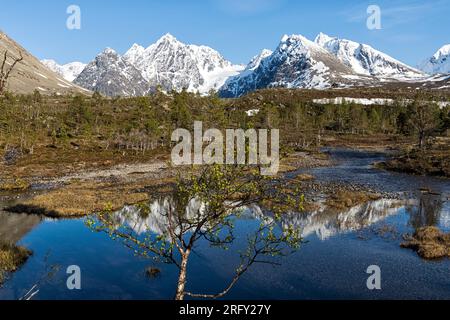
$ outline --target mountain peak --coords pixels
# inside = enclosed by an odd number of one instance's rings
[[[129,50],[136,50],[145,49],[144,47],[136,43],[134,43],[130,48]]]
[[[135,64],[139,58],[140,60],[142,56],[146,49],[142,46],[136,43],[134,43],[129,50],[125,53],[123,57],[128,61],[133,64]]]
[[[70,82],[73,82],[84,69],[86,66],[86,64],[81,62],[77,62],[77,61],[69,63],[62,65],[58,64],[55,60],[49,59],[44,59],[40,61],[43,64],[49,69],[57,74],[61,76],[66,80]]]
[[[419,78],[423,76],[421,72],[393,58],[386,54],[375,49],[369,45],[364,44],[349,40],[336,37],[331,37],[322,33],[320,33],[314,42],[317,44],[335,56],[335,57],[346,65],[352,68],[354,72],[364,75],[369,76],[391,77],[401,79]]]
[[[279,48],[284,49],[286,49],[286,47],[295,48],[300,48],[302,52],[303,51],[311,51],[309,50],[318,51],[326,51],[320,46],[314,42],[310,40],[304,36],[299,34],[293,34],[289,36],[285,35],[282,39]]]
[[[434,57],[435,59],[439,59],[443,56],[449,55],[450,53],[450,44],[447,44],[443,46],[435,53]]]
[[[95,92],[99,92],[107,96],[143,96],[147,94],[149,89],[148,84],[137,69],[123,57],[119,55],[116,51],[110,48],[106,48],[103,52],[96,56],[94,60],[90,62],[76,78],[74,82],[82,87]]]
[[[293,34],[291,35],[284,35],[281,40],[282,43],[293,42],[299,42],[308,43],[312,43],[311,41],[302,35],[298,34]]]
[[[101,54],[110,55],[118,55],[116,51],[113,49],[109,47],[108,47],[104,49]]]
[[[289,38],[290,37],[286,34],[284,35],[283,35],[280,41],[282,42],[286,42]]]
[[[166,91],[186,89],[191,92],[207,93],[212,89],[216,90],[223,85],[227,78],[234,75],[243,70],[243,66],[235,66],[225,59],[215,50],[206,46],[189,45],[181,42],[175,38],[172,34],[167,33],[144,50],[141,46],[134,46],[122,57],[128,62],[134,66],[139,71],[149,84],[152,89],[161,86]]]
[[[253,61],[259,59],[263,59],[273,54],[273,51],[268,49],[263,49],[259,54],[253,57],[251,61]]]
[[[220,92],[223,97],[238,97],[253,90],[274,87],[316,89],[322,89],[329,88],[340,79],[342,75],[347,75],[351,73],[351,69],[344,65],[322,47],[304,37],[303,35],[294,34],[283,36],[279,45],[273,54],[268,50],[253,59],[244,72],[237,76],[229,79]],[[263,58],[264,54],[269,55]]]
[[[429,74],[443,74],[450,73],[450,44],[446,44],[439,49],[434,55],[423,62],[419,65],[419,69]]]
[[[332,37],[324,33],[320,32],[315,39],[315,41],[314,42],[321,46],[322,46],[326,43],[334,39],[337,39],[334,37]]]
[[[268,49],[263,49],[260,54],[260,56],[267,56],[272,54],[273,52],[272,50]]]
[[[272,51],[268,49],[263,49],[259,54],[252,58],[252,59],[248,65],[247,64],[246,70],[254,70],[259,67],[262,61],[273,54],[273,51]]]
[[[288,55],[305,55],[310,56],[316,53],[325,54],[330,54],[326,50],[317,44],[311,41],[302,35],[296,34],[286,35],[283,36],[279,45],[275,51],[273,55],[278,57]]]
[[[179,42],[172,34],[168,33],[167,33],[161,37],[157,42],[157,43],[164,42]]]

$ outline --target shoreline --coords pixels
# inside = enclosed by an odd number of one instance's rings
[[[5,208],[8,212],[36,214],[52,217],[82,217],[101,211],[108,207],[114,210],[118,210],[127,205],[133,205],[148,201],[151,197],[149,189],[157,185],[166,186],[175,181],[177,169],[172,167],[167,154],[160,152],[153,156],[143,156],[148,158],[148,162],[138,161],[133,156],[128,163],[123,159],[100,162],[96,161],[81,164],[73,163],[69,171],[55,176],[53,171],[49,171],[45,164],[31,176],[21,176],[17,178],[0,176],[0,201],[12,203]],[[387,159],[385,163],[402,154],[402,149],[411,145],[410,141],[402,140],[397,137],[385,136],[359,137],[335,136],[324,138],[324,146],[320,149],[315,148],[307,149],[292,150],[281,159],[278,178],[284,178],[293,173],[313,168],[334,166],[335,163],[326,150],[342,148],[360,152],[372,152],[385,154]],[[320,192],[330,195],[337,193],[355,193],[378,194],[382,196],[397,199],[403,196],[372,189],[366,186],[348,185],[339,182],[333,183],[317,183],[313,177],[300,182],[305,194],[312,194]],[[26,164],[10,166],[10,172],[26,172]],[[373,168],[380,170],[385,170],[380,163],[374,163]],[[67,164],[63,163],[59,166],[66,168]]]
[[[176,171],[168,162],[157,160],[149,163],[120,164],[109,168],[81,171],[53,179],[48,178],[34,182],[39,188],[34,191],[32,183],[27,194],[34,193],[22,199],[9,199],[12,203],[3,210],[10,212],[42,215],[54,218],[78,218],[102,211],[106,208],[118,210],[127,205],[134,205],[150,200],[151,196],[151,189],[155,187],[166,187],[175,181]],[[289,179],[285,176],[295,172],[312,168],[334,166],[333,161],[327,153],[316,150],[292,153],[281,161],[280,173],[274,178]],[[305,195],[320,192],[330,195],[334,193],[343,193],[348,199],[348,193],[363,194],[376,194],[376,192],[366,187],[352,185],[348,186],[342,183],[316,183],[313,177],[300,178],[296,176],[294,184],[305,189]],[[380,196],[395,197],[384,193],[380,193]]]

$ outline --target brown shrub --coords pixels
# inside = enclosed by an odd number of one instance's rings
[[[31,251],[25,248],[9,244],[0,243],[0,285],[5,279],[7,273],[16,271],[19,267],[25,263],[28,258],[32,253]]]
[[[415,232],[413,236],[406,236],[406,242],[402,243],[400,247],[411,249],[417,251],[418,255],[423,258],[429,260],[450,257],[450,233],[444,234],[439,228],[435,227],[425,227],[419,229]]]

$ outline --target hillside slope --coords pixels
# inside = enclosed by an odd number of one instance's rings
[[[23,59],[20,63],[18,63],[12,72],[10,77],[7,83],[6,90],[15,93],[24,94],[28,94],[38,90],[43,94],[62,94],[77,93],[88,94],[91,92],[67,81],[46,67],[36,58],[25,49],[0,30],[0,54],[2,62],[5,50],[10,58],[6,61],[6,67],[9,67],[14,59],[22,55]]]

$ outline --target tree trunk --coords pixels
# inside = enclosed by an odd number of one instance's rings
[[[175,299],[175,300],[180,301],[184,300],[185,294],[185,289],[187,278],[187,266],[190,253],[190,249],[182,255],[182,260],[180,266],[180,270],[177,288]]]
[[[419,134],[419,148],[422,149],[423,149],[424,145],[425,136],[424,132],[421,131]]]

